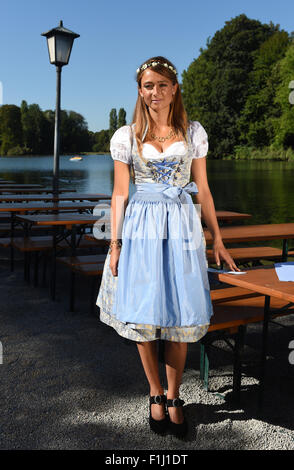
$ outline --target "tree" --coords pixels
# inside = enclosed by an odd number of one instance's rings
[[[206,50],[202,49],[199,57],[193,61],[187,70],[183,72],[182,89],[184,102],[189,118],[193,120],[201,120],[209,135],[211,153],[216,159],[233,152],[234,146],[239,143],[240,132],[236,124],[240,114],[247,100],[249,75],[253,68],[254,60],[254,52],[259,49],[260,45],[279,29],[278,26],[262,24],[258,21],[249,19],[243,14],[231,20],[226,22],[224,27],[215,33],[214,38],[208,40]]]
[[[240,131],[240,142],[244,145],[262,148],[271,144],[273,138],[274,130],[272,126],[272,118],[280,114],[280,109],[274,99],[280,79],[276,66],[277,62],[284,56],[289,45],[289,35],[284,31],[277,31],[256,50],[253,69],[249,76],[249,93],[244,107],[240,115],[237,125]]]
[[[290,147],[294,149],[294,106],[289,101],[289,92],[290,94],[289,83],[294,79],[294,42],[292,39],[292,42],[288,48],[284,57],[276,64],[274,72],[278,74],[279,78],[279,84],[276,89],[276,93],[274,97],[274,104],[280,109],[280,115],[271,119],[274,131],[273,145],[277,147],[281,146],[285,148]]]
[[[119,128],[125,125],[126,125],[126,110],[125,112],[124,108],[120,108],[119,111],[118,115],[118,119],[117,128]]]
[[[15,148],[21,148],[22,144],[22,136],[21,115],[20,108],[15,105],[2,105],[0,108],[0,138],[1,144],[0,151],[0,155],[6,155],[10,149]]]
[[[109,134],[110,140],[112,136],[117,129],[117,113],[115,108],[113,108],[112,110],[111,108],[109,119]]]
[[[93,152],[104,152],[108,153],[110,151],[110,147],[109,130],[102,130],[100,131],[95,133],[94,136],[94,144],[92,148]]]
[[[47,122],[43,112],[40,108],[38,104],[32,104],[28,106],[24,99],[21,104],[21,121],[23,137],[23,149],[24,153],[38,154],[42,154],[46,149],[44,138],[47,134],[48,130],[48,122]]]

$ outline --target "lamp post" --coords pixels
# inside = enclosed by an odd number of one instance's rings
[[[40,34],[47,38],[47,43],[50,63],[56,66],[57,77],[56,90],[55,128],[54,133],[54,157],[53,180],[53,192],[54,196],[58,197],[59,191],[59,160],[60,138],[60,101],[61,79],[61,71],[63,66],[68,64],[74,39],[79,37],[80,35],[73,32],[63,27],[63,23],[61,20],[58,27],[54,28],[47,32]]]

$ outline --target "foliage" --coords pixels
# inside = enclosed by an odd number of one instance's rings
[[[51,110],[42,111],[38,104],[32,104],[28,105],[24,99],[20,107],[13,105],[4,105],[0,107],[0,155],[33,155],[52,154],[54,150],[54,138],[55,112]],[[110,136],[110,130],[102,130],[98,132],[89,132],[87,123],[82,115],[74,111],[61,110],[60,115],[60,152],[68,154],[86,152],[109,152]],[[126,112],[122,107],[119,111],[118,121],[115,109],[110,112],[113,118],[112,125],[112,130],[126,123]]]
[[[125,125],[126,125],[126,112],[123,107],[119,109],[118,117],[117,128],[119,128]]]
[[[221,30],[217,31],[212,39],[208,39],[206,49],[200,49],[200,56],[191,63],[187,70],[183,72],[182,81],[183,98],[189,119],[201,121],[208,133],[210,140],[210,154],[215,158],[220,158],[234,152],[234,147],[243,143],[247,143],[247,132],[260,135],[264,142],[268,142],[267,135],[263,136],[260,121],[255,121],[251,128],[246,130],[247,121],[245,115],[255,111],[254,101],[250,101],[249,95],[258,93],[263,89],[268,71],[269,64],[274,64],[284,53],[287,46],[288,34],[279,31],[279,26],[263,24],[256,20],[248,19],[246,15],[242,14],[225,23],[225,25]],[[258,97],[261,112],[263,102],[268,103],[270,97],[262,95]],[[266,44],[275,33],[279,33],[270,43]],[[245,114],[241,122],[242,111],[246,108]]]
[[[109,134],[110,140],[112,136],[117,129],[117,112],[115,108],[112,108],[110,112],[109,119]]]
[[[20,108],[14,105],[2,105],[0,108],[0,154],[5,155],[10,148],[15,147],[22,144],[22,136],[21,117]]]

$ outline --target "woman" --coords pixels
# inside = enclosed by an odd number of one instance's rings
[[[232,270],[239,270],[223,244],[208,183],[206,170],[207,134],[199,122],[188,121],[183,105],[175,67],[169,60],[161,56],[148,59],[137,70],[138,95],[132,125],[119,128],[111,139],[111,154],[114,161],[114,185],[111,203],[111,237],[110,248],[105,263],[97,304],[100,308],[100,320],[112,327],[122,336],[136,342],[144,370],[150,387],[149,408],[149,422],[151,430],[163,434],[168,427],[172,434],[182,438],[187,433],[187,423],[184,417],[179,391],[187,353],[187,343],[197,341],[207,333],[210,318],[213,313],[208,279],[205,241],[199,215],[195,209],[190,194],[196,194],[196,200],[202,211],[202,216],[213,237],[213,251],[217,265],[222,258]],[[157,347],[157,339],[165,340],[165,359],[168,390],[165,396],[159,375]],[[128,204],[130,173],[134,176],[137,191]]]

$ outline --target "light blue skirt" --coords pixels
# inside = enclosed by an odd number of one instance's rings
[[[190,194],[198,191],[195,183],[190,183],[183,188],[162,183],[143,183],[136,185],[137,192],[132,196],[126,209],[122,233],[122,247],[119,260],[116,286],[112,301],[112,311],[108,312],[114,321],[136,329],[136,325],[146,325],[158,328],[189,327],[205,325],[208,327],[210,318],[213,313],[207,269],[208,265],[205,251],[206,245],[199,214],[194,205]]]

